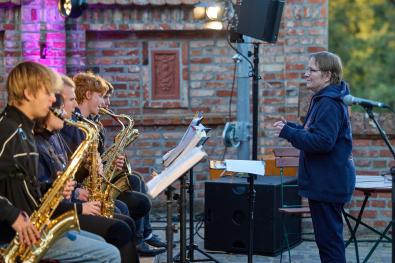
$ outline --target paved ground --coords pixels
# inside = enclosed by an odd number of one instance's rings
[[[305,241],[291,250],[291,258],[293,263],[313,263],[320,262],[317,248],[314,242]],[[391,262],[391,244],[387,243],[385,244],[380,244],[368,262],[377,263],[387,263]],[[211,253],[206,251],[215,259],[222,263],[240,263],[247,262],[247,256],[245,255],[222,253]],[[261,256],[253,256],[253,262],[280,262],[280,256],[273,257]],[[161,229],[165,228],[165,223],[160,222],[156,222],[152,225],[156,228],[154,232],[160,236],[165,240],[165,231]],[[357,262],[355,255],[355,250],[353,245],[351,245],[346,249],[347,257],[347,262],[354,263],[352,262]],[[359,243],[359,252],[361,256],[361,260],[368,252],[373,244],[371,243]],[[173,252],[174,256],[180,252],[179,247],[179,235],[177,232],[174,236],[176,246]],[[167,258],[165,253],[156,257],[154,261],[156,263],[166,263]],[[197,235],[195,235],[195,241],[200,249],[204,250],[204,241]],[[205,257],[197,251],[195,253],[195,260],[205,258]],[[289,262],[287,253],[283,253],[283,262]],[[199,233],[203,236],[203,229],[199,229]],[[203,261],[194,261],[198,263]]]

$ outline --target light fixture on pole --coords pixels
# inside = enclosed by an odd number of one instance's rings
[[[62,16],[67,17],[74,18],[79,18],[88,6],[86,0],[59,0],[58,5],[58,10]]]
[[[204,29],[221,30],[224,28],[224,23],[228,18],[234,16],[229,14],[229,12],[233,12],[233,6],[230,2],[226,1],[217,1],[212,3],[204,2],[200,3],[196,5],[193,10],[193,15],[195,19],[200,20],[206,20],[203,26]]]

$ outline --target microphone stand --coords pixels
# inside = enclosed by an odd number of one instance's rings
[[[384,130],[377,121],[374,115],[372,110],[372,106],[363,106],[363,107],[366,111],[370,119],[373,121],[377,128],[382,138],[389,149],[392,155],[394,160],[395,160],[395,152]],[[395,190],[394,183],[395,171],[395,167],[392,167],[390,171],[391,171],[392,181],[392,220],[391,222],[392,226],[395,226]],[[392,262],[395,263],[395,248],[394,235],[394,231],[392,231]],[[395,111],[391,109],[390,109],[393,113]]]

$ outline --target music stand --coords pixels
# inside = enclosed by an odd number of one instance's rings
[[[172,219],[173,213],[173,200],[179,198],[173,193],[175,189],[174,187],[170,185],[165,191],[166,199],[167,214],[167,218],[166,223],[167,223],[166,227],[166,231],[167,251],[167,263],[171,263],[173,260],[173,242],[174,242],[173,238],[173,234],[175,230]]]
[[[212,261],[217,263],[221,263],[220,262],[204,251],[199,248],[194,242],[194,182],[193,167],[189,171],[189,182],[187,187],[185,178],[186,174],[180,178],[180,198],[179,202],[180,208],[180,254],[176,255],[174,261],[177,262],[208,262]],[[189,201],[189,245],[186,245],[186,201],[185,203],[186,192],[185,192],[188,187]],[[207,258],[194,259],[194,252],[195,250],[199,252]],[[186,251],[188,251],[188,258],[186,255]]]

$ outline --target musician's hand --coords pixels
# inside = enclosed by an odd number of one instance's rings
[[[68,180],[64,188],[63,187],[63,191],[62,194],[65,199],[71,199],[72,193],[74,190],[76,183],[74,180]]]
[[[17,218],[12,225],[12,228],[16,231],[19,236],[19,241],[23,244],[30,246],[38,241],[40,237],[40,234],[35,226],[31,223],[29,218],[27,214],[25,212],[21,212],[18,216]]]
[[[286,124],[288,122],[282,117],[281,116],[281,120],[274,123],[273,126],[275,130],[275,135],[278,136],[281,132],[281,131]]]
[[[82,214],[87,215],[101,215],[101,205],[100,201],[91,201],[82,204]]]
[[[87,202],[89,199],[89,191],[85,189],[81,188],[76,188],[75,191],[75,198],[82,201]]]
[[[125,163],[125,156],[123,155],[119,155],[114,162],[115,165],[117,170],[122,170]]]
[[[103,176],[103,163],[100,162],[98,165],[98,174],[101,176]]]
[[[98,175],[102,176],[103,174],[103,165],[101,157],[98,157],[97,160],[97,169]]]

